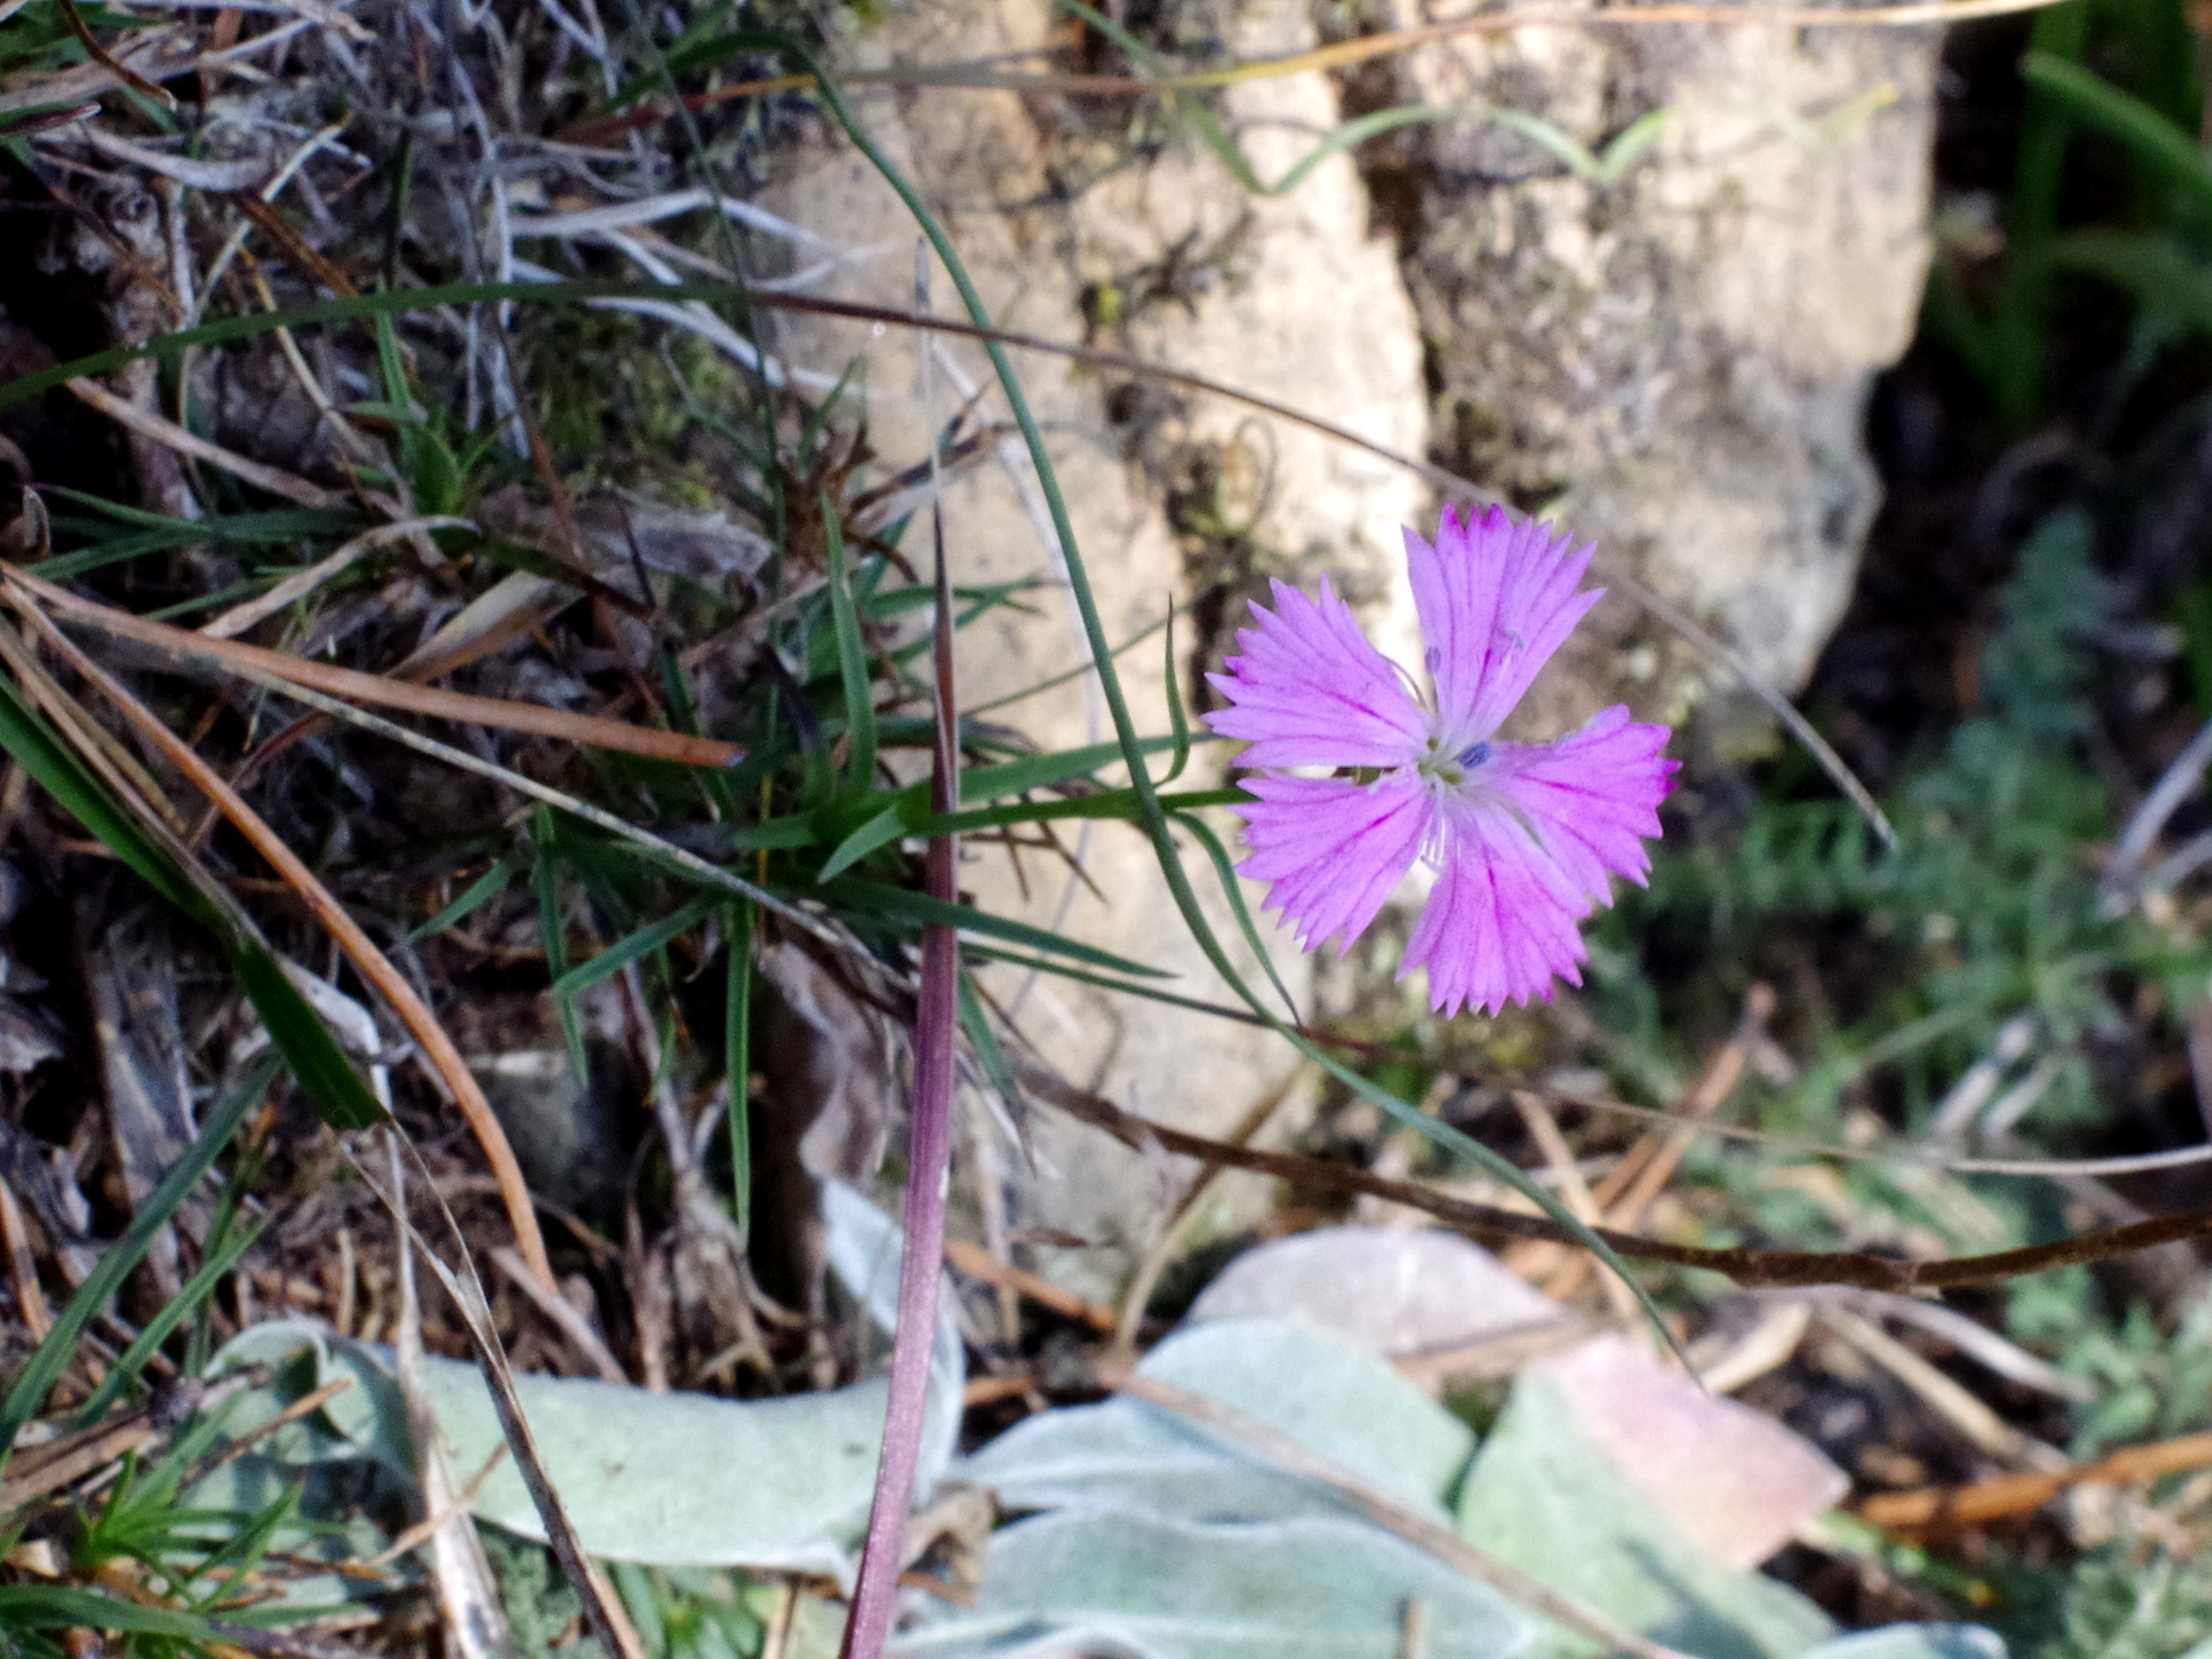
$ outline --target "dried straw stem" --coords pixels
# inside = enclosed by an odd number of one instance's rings
[[[363,978],[390,1006],[452,1094],[486,1157],[524,1261],[545,1286],[558,1289],[527,1186],[503,1129],[458,1050],[427,1004],[294,852],[195,751],[66,636],[27,597],[19,580],[11,580],[10,592],[19,613],[194,784],[255,848],[339,944]]]

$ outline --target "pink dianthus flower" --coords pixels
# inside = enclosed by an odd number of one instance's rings
[[[1267,907],[1280,910],[1307,950],[1334,936],[1346,951],[1420,858],[1437,874],[1408,944],[1399,977],[1426,967],[1432,1008],[1448,1016],[1470,1004],[1495,1015],[1506,1002],[1550,998],[1554,977],[1580,985],[1581,921],[1611,899],[1610,875],[1643,882],[1650,865],[1644,841],[1661,833],[1656,810],[1679,763],[1662,757],[1669,728],[1635,721],[1617,704],[1551,744],[1518,744],[1495,736],[1538,672],[1602,594],[1576,590],[1593,551],[1494,508],[1465,522],[1447,506],[1435,544],[1404,533],[1430,685],[1427,695],[1369,642],[1324,577],[1317,599],[1275,582],[1273,611],[1257,604],[1225,672],[1208,678],[1232,704],[1205,717],[1216,733],[1248,742],[1239,762],[1260,774],[1246,779],[1244,875],[1270,884]],[[1333,776],[1293,775],[1292,768],[1332,768]]]

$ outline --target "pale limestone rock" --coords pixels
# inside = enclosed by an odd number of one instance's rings
[[[1185,130],[1133,145],[1126,106],[1100,114],[1006,92],[911,90],[858,97],[862,119],[942,216],[1000,324],[1062,339],[1095,339],[1311,410],[1406,454],[1437,448],[1481,483],[1599,540],[1603,561],[1643,577],[1720,632],[1784,687],[1799,683],[1846,599],[1875,490],[1857,433],[1868,379],[1907,342],[1923,273],[1933,36],[1753,28],[1616,32],[1552,28],[1458,40],[1361,72],[1349,110],[1317,75],[1245,82],[1222,94],[1218,110],[1262,180],[1278,180],[1348,114],[1389,103],[1511,105],[1595,148],[1651,111],[1667,110],[1653,149],[1608,182],[1577,176],[1522,135],[1468,118],[1422,127],[1323,165],[1285,198],[1255,196]],[[1427,492],[1388,463],[1241,409],[1032,358],[1018,364],[1052,447],[1110,639],[1134,636],[1178,594],[1216,657],[1265,577],[1332,575],[1393,653],[1417,660],[1396,527],[1430,519]],[[1044,981],[998,980],[1023,1029],[1067,1075],[1180,1125],[1220,1133],[1285,1081],[1289,1050],[1252,1030]],[[980,902],[1179,973],[1176,991],[1229,1001],[1174,915],[1146,846],[1111,826],[1084,840],[1095,894],[1034,855],[1018,873],[997,853],[972,852],[963,879]],[[1102,1288],[1151,1236],[1179,1179],[1047,1118],[1013,1218],[1117,1245],[1052,1260],[1070,1283]],[[762,203],[851,251],[835,293],[908,304],[915,230],[862,158],[833,135],[790,152]],[[1529,704],[1524,730],[1546,737],[1624,696],[1643,713],[1675,719],[1717,675],[1618,597],[1607,600]],[[990,376],[980,349],[950,343],[930,413],[913,398],[917,346],[904,334],[801,322],[779,337],[791,363],[830,374],[865,354],[872,438],[893,466],[921,454],[928,426]],[[962,581],[989,582],[1051,570],[1034,484],[1012,443],[950,491],[948,520]],[[1055,22],[1043,0],[957,0],[901,11],[848,43],[849,64],[972,60],[1043,42]],[[997,614],[963,635],[964,700],[972,705],[1062,672],[1082,659],[1070,606],[1048,592],[1040,620]],[[1295,0],[1181,7],[1239,57],[1278,56],[1315,43],[1311,14]],[[1110,736],[1095,692],[1074,682],[1020,704],[1009,717],[1048,748]],[[1397,963],[1399,928],[1385,927],[1319,991],[1333,1007],[1360,999]],[[1149,641],[1124,664],[1140,728],[1165,730],[1159,657]],[[1312,963],[1278,946],[1277,963],[1301,1002],[1316,989]],[[942,271],[934,303],[956,308]]]
[[[1395,60],[1362,80],[1359,103],[1499,105],[1535,115],[1590,148],[1662,111],[1655,148],[1611,182],[1575,176],[1531,139],[1495,123],[1463,120],[1412,129],[1363,152],[1362,165],[1400,230],[1407,278],[1432,348],[1438,445],[1460,471],[1599,542],[1601,565],[1637,574],[1737,646],[1763,676],[1787,689],[1801,684],[1847,600],[1879,490],[1858,439],[1867,385],[1909,344],[1925,275],[1934,78],[1940,37],[1934,30],[1736,28],[1534,29],[1459,38]],[[1647,713],[1674,719],[1713,680],[1623,602],[1607,601],[1569,652],[1540,717],[1576,717],[1624,695]],[[1418,20],[1413,0],[1394,0],[1398,25]]]
[[[1207,260],[1200,290],[1144,308],[1127,323],[1128,349],[1314,410],[1397,449],[1418,453],[1426,436],[1418,331],[1388,242],[1370,233],[1365,193],[1347,160],[1331,161],[1286,198],[1251,198],[1211,156],[1182,142],[1110,172],[1068,201],[1054,201],[1049,168],[1068,159],[1014,94],[924,93],[861,101],[869,132],[929,197],[1000,323],[1062,339],[1086,337],[1086,291],[1138,291],[1181,249]],[[1228,508],[1244,519],[1232,614],[1256,575],[1335,574],[1387,637],[1410,639],[1410,611],[1398,572],[1397,528],[1426,512],[1423,488],[1389,464],[1224,405],[1171,399],[1031,358],[1017,364],[1049,442],[1110,639],[1124,641],[1191,599],[1191,575],[1162,480],[1218,472]],[[1200,1132],[1222,1133],[1290,1080],[1297,1057],[1278,1038],[1248,1026],[1010,972],[992,983],[1051,1063],[1138,1109]],[[1043,924],[1178,975],[1176,992],[1232,1002],[1177,917],[1148,845],[1135,832],[1104,825],[1081,841],[1095,894],[1036,854],[1017,873],[995,850],[971,850],[962,880],[981,905]],[[1056,1253],[1051,1270],[1071,1283],[1104,1290],[1154,1236],[1180,1179],[1048,1114],[1035,1122],[1035,1174],[1018,1180],[1015,1221],[1069,1230],[1110,1248]],[[915,232],[890,192],[842,141],[829,139],[785,158],[788,170],[760,202],[842,247],[881,251],[843,274],[835,293],[909,304]],[[894,466],[924,453],[927,427],[991,376],[980,351],[963,342],[945,347],[933,417],[914,400],[917,348],[910,335],[802,323],[782,333],[777,347],[792,364],[835,372],[866,353],[872,439]],[[1054,563],[1027,466],[1010,442],[1001,464],[968,471],[949,492],[946,523],[962,582],[1050,575]],[[957,60],[1040,42],[1052,22],[1042,3],[917,7],[852,43],[853,62]],[[1072,605],[1047,590],[1037,619],[989,617],[962,634],[962,699],[971,706],[1047,679],[1082,660]],[[1266,123],[1247,143],[1262,177],[1277,177],[1340,118],[1331,87],[1307,76],[1238,89],[1230,106],[1239,122]],[[1111,737],[1097,694],[1073,682],[1021,704],[1006,717],[1047,749]],[[1298,49],[1316,37],[1295,4],[1268,0],[1239,24],[1236,49],[1253,55]],[[1124,658],[1124,676],[1142,731],[1168,730],[1157,636]],[[1310,984],[1303,957],[1278,945],[1276,965],[1302,1002]],[[1223,903],[1209,911],[1248,973],[1253,967]],[[1230,1184],[1223,1214],[1249,1213],[1255,1191]],[[1187,780],[1218,778],[1219,758],[1201,749]],[[1186,848],[1201,891],[1216,886],[1202,851]],[[957,304],[942,271],[933,282],[940,310]],[[994,390],[980,407],[995,418],[1005,407]]]

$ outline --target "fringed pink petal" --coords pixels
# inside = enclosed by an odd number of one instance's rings
[[[1398,978],[1401,980],[1418,966],[1427,969],[1431,1008],[1448,1018],[1468,1005],[1495,1016],[1508,1001],[1524,1006],[1531,997],[1549,1001],[1555,978],[1580,985],[1579,965],[1586,955],[1577,925],[1591,907],[1562,871],[1501,803],[1494,801],[1466,801],[1449,813],[1443,867],[1408,941]]]
[[[1633,722],[1624,706],[1616,705],[1594,717],[1579,729],[1547,745],[1495,744],[1482,773],[1485,780],[1520,814],[1576,890],[1599,904],[1610,902],[1610,875],[1619,875],[1642,885],[1651,865],[1645,841],[1661,833],[1657,808],[1669,792],[1678,763],[1661,755],[1670,734],[1665,726]]]
[[[1594,550],[1570,551],[1569,539],[1538,522],[1518,522],[1495,506],[1462,523],[1453,507],[1445,506],[1433,546],[1409,529],[1405,532],[1410,576],[1438,704],[1438,728],[1447,742],[1463,744],[1489,738],[1519,701],[1536,675],[1601,595],[1603,590],[1575,591]]]
[[[1254,626],[1238,632],[1239,654],[1227,659],[1227,672],[1207,677],[1233,704],[1204,716],[1214,732],[1250,743],[1237,763],[1247,767],[1353,766],[1392,768],[1416,758],[1429,731],[1427,719],[1389,663],[1362,634],[1353,615],[1323,579],[1316,600],[1278,581],[1272,587],[1276,609],[1253,605]]]
[[[1238,868],[1243,876],[1272,884],[1266,906],[1279,911],[1294,929],[1301,948],[1309,950],[1334,936],[1341,955],[1365,928],[1408,871],[1438,814],[1433,797],[1415,779],[1394,774],[1366,787],[1345,779],[1251,778],[1244,784],[1255,801],[1232,809],[1246,820],[1245,840],[1250,854]]]

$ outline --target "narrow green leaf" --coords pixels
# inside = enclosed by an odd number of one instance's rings
[[[186,1612],[137,1605],[95,1592],[57,1586],[17,1584],[0,1587],[0,1631],[80,1630],[167,1636],[201,1644],[215,1641],[218,1637],[204,1618]]]
[[[791,849],[813,845],[820,839],[812,813],[802,813],[767,820],[756,826],[730,832],[728,848],[735,852]]]
[[[312,537],[347,535],[360,527],[360,515],[342,509],[292,507],[217,515],[204,520],[182,519],[63,486],[45,486],[45,492],[86,506],[118,522],[168,531],[199,541],[211,540],[257,544],[284,544]],[[44,573],[50,567],[40,565],[30,567]]]
[[[319,1115],[336,1128],[362,1128],[381,1121],[384,1115],[326,1029],[263,947],[250,939],[236,937],[231,926],[74,754],[10,681],[0,677],[0,745],[75,818],[172,903],[226,940],[233,971]]]
[[[521,867],[521,859],[512,855],[500,859],[439,913],[405,935],[405,942],[409,945],[452,928],[506,889]]]
[[[2163,312],[2201,332],[2212,332],[2212,274],[2201,261],[2164,240],[2127,232],[2078,231],[2054,239],[2044,249],[2043,263],[2050,269],[2094,275],[2127,289],[2146,307]]]
[[[249,939],[237,940],[231,952],[231,970],[260,1016],[274,1045],[319,1116],[334,1129],[344,1130],[369,1128],[385,1121],[385,1113],[320,1018],[266,948]]]
[[[633,932],[589,960],[568,970],[551,986],[553,996],[571,999],[631,963],[652,954],[707,918],[723,902],[718,895],[700,894],[662,920]]]
[[[97,1419],[141,1373],[163,1343],[214,1290],[259,1234],[259,1228],[241,1229],[209,1252],[195,1273],[141,1331],[75,1416],[75,1422],[81,1427]]]
[[[825,493],[820,503],[828,548],[828,587],[843,695],[849,747],[845,788],[847,795],[863,795],[873,790],[877,753],[877,734],[866,656],[850,589],[841,521],[833,500]]]
[[[819,882],[830,880],[881,848],[894,841],[907,833],[902,803],[895,801],[846,837],[824,862],[817,879]]]
[[[825,886],[823,897],[835,907],[917,926],[934,925],[949,925],[961,932],[988,935],[1134,977],[1167,979],[1174,976],[1034,925],[964,905],[945,903],[925,894],[846,876]]]
[[[706,735],[692,689],[676,652],[664,641],[659,653],[662,683],[673,727],[689,736]],[[723,821],[733,822],[739,817],[740,808],[726,772],[715,768],[695,769],[692,774]]]
[[[750,1029],[753,967],[754,905],[741,899],[728,907],[726,924],[728,940],[725,1008],[725,1054],[734,1216],[741,1237],[749,1235],[751,1189],[749,1084],[750,1072]]]
[[[0,676],[0,746],[91,834],[172,903],[202,924],[220,925],[210,905],[175,867],[165,852],[148,840],[135,822],[11,681]]]
[[[268,1054],[256,1062],[235,1091],[214,1108],[188,1147],[141,1206],[124,1237],[110,1249],[66,1304],[0,1404],[0,1470],[4,1468],[22,1427],[34,1416],[74,1353],[76,1343],[86,1324],[105,1306],[263,1096],[278,1069],[277,1056]]]
[[[1194,815],[1178,811],[1173,819],[1183,826],[1201,845],[1214,867],[1219,884],[1246,941],[1283,1001],[1293,1024],[1301,1022],[1295,1001],[1278,972],[1270,954],[1259,933],[1226,849],[1209,827]]]
[[[573,1000],[558,988],[569,969],[563,922],[555,821],[548,809],[540,805],[533,814],[531,883],[538,905],[541,935],[555,1006],[574,1076],[580,1084],[589,1082],[589,1063]]]
[[[1119,820],[1140,825],[1143,820],[1141,801],[1134,789],[1108,789],[1070,798],[1015,803],[950,815],[924,817],[910,826],[913,833],[923,834],[956,833],[1064,819]],[[1172,810],[1237,804],[1251,798],[1241,788],[1228,786],[1214,790],[1180,792],[1159,798]]]
[[[1033,956],[967,940],[963,946],[964,956],[973,961],[995,963],[1060,978],[1248,1025],[1267,1025],[1270,1021],[1246,1009],[1161,990],[1157,986],[1106,975],[1048,957]]]
[[[1173,630],[1173,602],[1171,597],[1165,631],[1164,666],[1164,689],[1174,747],[1172,763],[1162,783],[1172,783],[1180,777],[1187,764],[1191,750],[1190,729],[1181,696]]]
[[[1116,742],[1110,742],[965,770],[962,775],[962,802],[990,800],[1004,795],[1049,788],[1079,777],[1085,777],[1104,766],[1128,762],[1130,751]],[[1141,757],[1171,750],[1175,741],[1171,737],[1136,740],[1133,753]],[[927,788],[921,790],[922,798],[927,801]]]
[[[962,1028],[992,1084],[1011,1113],[1020,1113],[1024,1101],[1017,1081],[971,977],[964,964],[957,980],[958,1017]]]
[[[2124,146],[2138,163],[2176,191],[2190,212],[2200,220],[2212,221],[2212,166],[2195,135],[2177,126],[2159,110],[2076,63],[2048,52],[2030,50],[2020,62],[2021,77],[2031,87],[2048,95],[2075,118]]]

